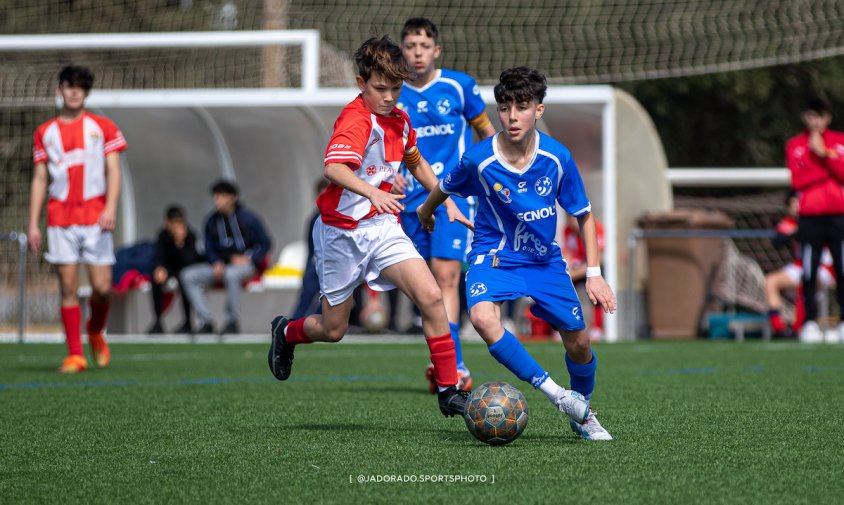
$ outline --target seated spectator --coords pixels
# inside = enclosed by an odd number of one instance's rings
[[[152,274],[152,297],[154,313],[154,321],[147,333],[152,334],[160,334],[165,332],[162,324],[162,315],[164,311],[164,286],[170,278],[178,279],[182,270],[188,266],[202,262],[203,258],[197,250],[196,235],[186,222],[184,210],[180,206],[172,205],[166,209],[164,226],[159,232],[155,248],[155,259]],[[184,315],[184,322],[175,333],[192,334],[191,318],[192,312],[191,303],[181,283],[179,283]]]
[[[198,316],[200,327],[197,333],[206,334],[214,332],[212,316],[207,299],[207,289],[216,282],[222,282],[226,291],[226,309],[227,322],[219,334],[230,334],[239,333],[239,316],[240,294],[243,284],[267,266],[267,256],[271,247],[271,240],[259,216],[242,205],[238,199],[238,189],[231,181],[219,180],[211,188],[215,210],[206,219],[204,233],[206,262],[189,266],[182,271],[180,278],[185,291]]]

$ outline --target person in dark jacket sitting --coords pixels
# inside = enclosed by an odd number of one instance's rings
[[[178,279],[182,270],[187,267],[204,261],[202,255],[198,252],[195,232],[188,226],[183,208],[177,205],[170,205],[165,212],[165,222],[159,233],[155,246],[154,267],[152,273],[152,286],[151,290],[154,314],[154,321],[147,333],[152,334],[160,334],[165,332],[161,320],[164,309],[164,287],[170,278]],[[192,309],[190,301],[181,282],[179,284],[184,314],[184,322],[175,333],[192,333],[191,319]]]
[[[207,299],[207,288],[215,282],[222,281],[226,291],[226,309],[227,321],[220,334],[239,333],[239,316],[240,294],[243,284],[266,266],[266,257],[271,247],[271,240],[259,216],[246,208],[238,201],[238,190],[234,183],[226,180],[218,180],[211,188],[215,209],[205,221],[204,238],[206,262],[185,268],[180,276],[186,292],[197,314],[200,323],[199,334],[214,333],[211,313]]]

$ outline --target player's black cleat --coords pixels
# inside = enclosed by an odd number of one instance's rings
[[[284,331],[290,320],[284,316],[277,316],[272,320],[271,327],[271,343],[268,355],[268,363],[271,371],[275,378],[281,381],[285,380],[290,376],[294,354],[294,346],[287,343],[285,338]]]
[[[440,409],[443,415],[449,417],[457,415],[462,417],[464,415],[468,398],[470,394],[468,391],[459,390],[455,386],[451,386],[443,391],[438,393],[438,401]]]

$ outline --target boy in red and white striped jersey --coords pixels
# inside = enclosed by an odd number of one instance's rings
[[[290,321],[286,316],[276,316],[271,325],[272,344],[268,356],[270,369],[277,379],[286,380],[291,372],[294,346],[315,341],[336,342],[344,337],[353,303],[352,292],[364,281],[373,289],[381,291],[399,288],[420,308],[439,393],[438,399],[441,412],[446,416],[463,415],[468,392],[456,390],[458,379],[455,353],[441,292],[429,268],[399,225],[396,215],[404,209],[401,201],[405,196],[390,193],[399,165],[404,162],[412,174],[426,189],[431,190],[439,181],[417,148],[415,133],[406,114],[395,106],[404,80],[409,73],[400,48],[386,37],[368,39],[354,54],[358,69],[357,83],[361,94],[344,108],[337,120],[324,158],[324,175],[331,183],[317,199],[320,215],[313,228],[316,263],[319,277],[323,314]],[[448,199],[445,203],[450,221],[458,221],[471,228],[471,223]]]
[[[110,362],[110,352],[103,336],[110,303],[114,258],[112,235],[116,222],[116,215],[120,186],[120,153],[128,146],[117,125],[108,119],[88,112],[84,105],[95,78],[86,67],[70,65],[63,68],[59,74],[58,92],[64,101],[59,116],[39,126],[34,135],[33,153],[34,173],[32,181],[28,231],[30,248],[34,253],[41,250],[42,236],[39,226],[42,207],[47,198],[47,227],[48,249],[44,258],[56,266],[61,288],[61,314],[69,353],[58,370],[63,373],[77,373],[86,370],[88,365],[82,350],[81,335],[81,311],[78,298],[78,264],[86,263],[91,284],[90,315],[86,327],[94,361],[101,369]]]

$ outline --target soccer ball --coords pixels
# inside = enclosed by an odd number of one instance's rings
[[[490,382],[482,385],[473,391],[468,399],[464,419],[469,430],[478,440],[491,445],[502,445],[512,442],[521,435],[527,425],[528,419],[528,409],[526,400],[523,394],[513,386],[504,382]]]

